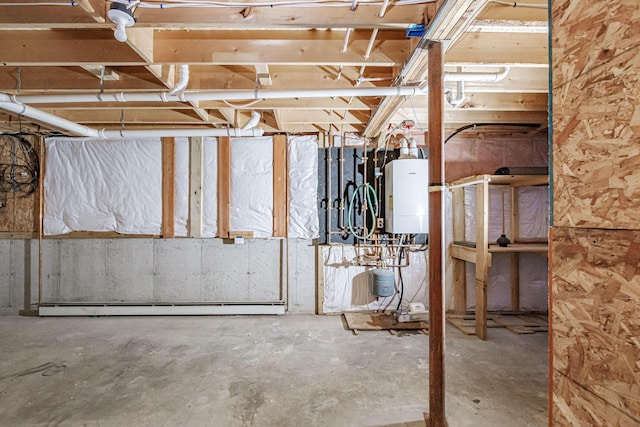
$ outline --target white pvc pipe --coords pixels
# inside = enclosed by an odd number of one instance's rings
[[[170,95],[175,95],[183,92],[186,88],[189,82],[189,64],[182,64],[180,67],[180,76],[179,80],[169,92]]]
[[[95,138],[108,139],[131,138],[148,138],[169,136],[182,137],[228,136],[235,137],[256,137],[264,135],[262,128],[246,129],[231,128],[225,129],[204,128],[202,129],[194,128],[196,129],[154,129],[132,130],[105,130],[107,129],[98,130],[98,136]]]
[[[448,72],[444,73],[444,81],[451,82],[463,81],[470,82],[498,82],[504,79],[508,75],[510,68],[505,66],[502,71],[495,73],[471,72]]]
[[[406,86],[404,87],[353,88],[318,89],[298,90],[263,90],[259,89],[251,90],[227,91],[192,92],[175,95],[169,95],[165,92],[136,92],[126,93],[122,92],[97,94],[99,93],[57,95],[28,95],[22,96],[12,95],[6,99],[10,102],[30,104],[49,103],[55,104],[105,102],[175,102],[198,101],[225,101],[259,99],[315,98],[327,98],[361,96],[375,97],[394,96],[418,96],[427,94],[427,88],[422,88],[415,86]]]
[[[235,128],[223,129],[202,129],[198,128],[194,129],[163,129],[141,130],[100,130],[82,125],[29,106],[13,101],[15,97],[0,93],[0,109],[15,113],[46,124],[58,129],[83,137],[102,139],[110,139],[140,137],[152,137],[175,136],[193,137],[200,136],[234,136],[236,137],[263,136],[263,130],[258,128],[244,130]]]
[[[258,124],[260,120],[261,116],[258,112],[254,111],[250,119],[242,128],[243,131],[248,130],[255,128]]]
[[[56,116],[38,109],[33,108],[26,105],[9,102],[0,102],[0,109],[15,113],[29,118],[35,121],[45,123],[54,127],[80,136],[98,138],[99,135],[97,130]]]

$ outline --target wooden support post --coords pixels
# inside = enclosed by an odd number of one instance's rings
[[[475,282],[476,304],[475,322],[476,334],[481,340],[486,340],[487,336],[487,286],[489,262],[488,245],[488,215],[489,193],[489,186],[488,182],[485,182],[476,184],[476,265]]]
[[[202,237],[202,193],[203,171],[203,137],[189,137],[190,157],[189,200],[189,217],[188,221],[189,225],[188,229],[190,237]]]
[[[520,310],[520,298],[519,287],[520,283],[519,278],[519,253],[511,253],[511,310],[516,312]],[[514,186],[510,186],[510,237],[512,242],[515,243],[519,240],[519,220],[518,197],[518,187]]]
[[[161,233],[163,238],[171,238],[175,237],[175,139],[172,137],[163,137],[162,140],[162,228]]]
[[[289,201],[288,182],[287,142],[287,137],[283,134],[273,136],[273,237],[287,237],[288,225],[288,216],[289,212],[288,205]]]
[[[519,253],[513,253],[509,256],[511,256],[511,310],[515,312],[520,311],[520,304],[519,281]]]
[[[466,272],[465,261],[458,259],[453,259],[453,289],[454,311],[457,315],[466,313]],[[464,187],[460,187],[452,189],[453,219],[452,223],[453,227],[453,241],[465,241],[464,194]]]
[[[227,238],[230,230],[230,213],[231,191],[231,149],[229,137],[224,136],[218,138],[217,192],[217,237]]]
[[[444,288],[442,239],[443,231],[443,201],[444,195],[442,191],[434,191],[429,193],[429,414],[424,418],[428,427],[446,427],[445,406],[444,327],[444,303],[443,292]],[[429,93],[428,97],[429,185],[442,187],[444,183],[443,132],[443,70],[444,66],[442,42],[431,42],[428,47],[428,83]]]

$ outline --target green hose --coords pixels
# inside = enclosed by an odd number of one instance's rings
[[[377,196],[375,189],[368,183],[366,184],[362,184],[357,187],[351,197],[348,209],[348,227],[350,232],[356,239],[363,240],[369,239],[375,231],[375,223],[379,208]],[[370,214],[371,214],[373,226],[370,231],[366,236],[361,236],[357,234],[353,228],[352,219],[352,212],[355,198],[361,188],[364,188],[366,198]],[[373,198],[375,202],[375,211],[373,208],[374,203],[371,200],[371,194],[373,194]],[[365,218],[365,224],[366,222],[366,216]]]

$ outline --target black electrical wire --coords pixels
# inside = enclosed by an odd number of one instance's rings
[[[466,130],[470,129],[474,129],[478,127],[491,126],[512,126],[519,127],[536,128],[540,128],[540,124],[526,123],[476,123],[472,124],[466,125],[457,129],[444,140],[445,144],[452,138],[456,135]]]

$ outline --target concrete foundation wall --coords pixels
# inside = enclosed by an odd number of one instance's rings
[[[272,302],[289,297],[289,312],[313,313],[315,309],[315,248],[311,240],[247,240],[244,245],[225,244],[219,239],[48,239],[43,242],[43,303],[96,302],[114,303],[187,302],[191,303],[226,302]],[[38,302],[38,241],[2,240],[0,244],[0,314],[16,314],[24,308],[25,282],[31,283],[31,303]]]

